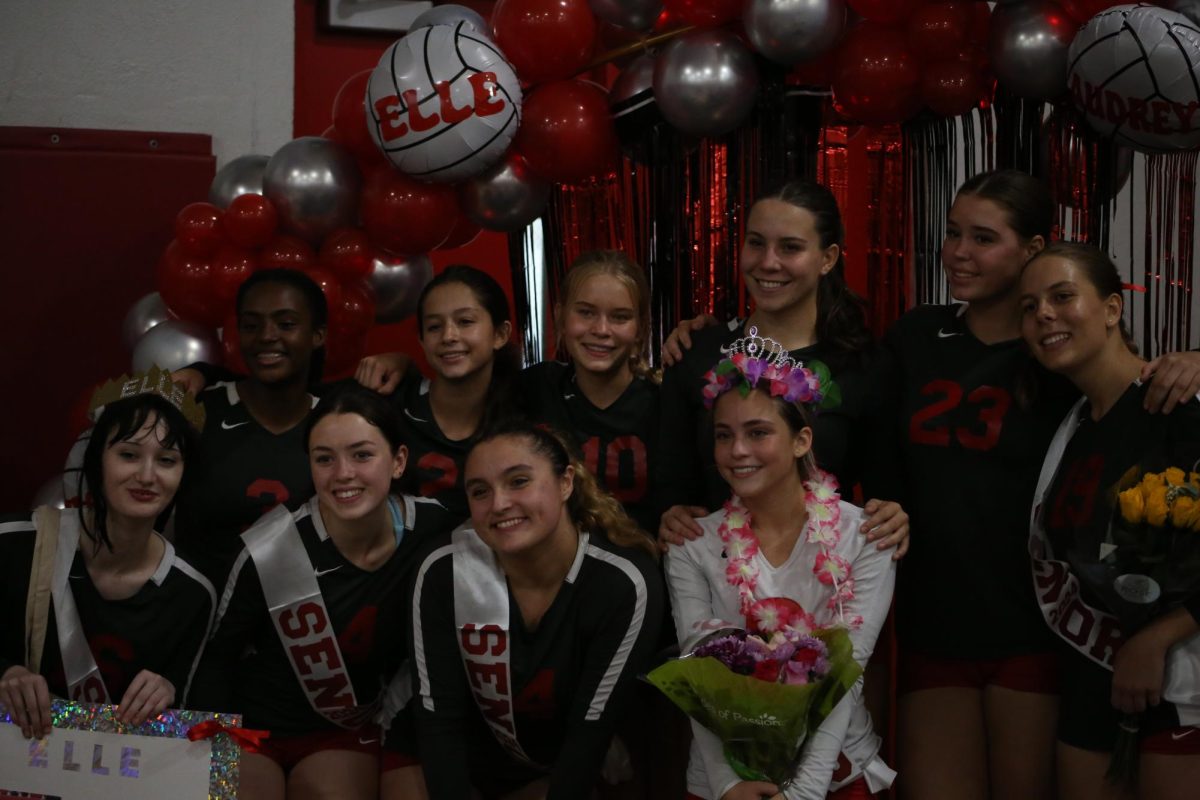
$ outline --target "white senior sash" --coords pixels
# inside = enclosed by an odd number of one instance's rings
[[[265,515],[242,537],[255,564],[272,621],[296,677],[314,710],[336,725],[353,730],[360,727],[375,717],[381,699],[377,696],[368,706],[359,705],[326,607],[317,582],[314,567],[307,553],[291,512],[281,504]],[[311,513],[320,513],[313,502]]]
[[[1060,465],[1067,446],[1079,425],[1086,398],[1081,398],[1069,411],[1053,437],[1041,468],[1032,506],[1028,545],[1038,603],[1044,617],[1052,630],[1074,648],[1099,665],[1112,671],[1112,658],[1124,638],[1119,621],[1114,615],[1086,604],[1080,597],[1080,585],[1067,563],[1055,558],[1041,524],[1043,503]],[[1168,651],[1162,697],[1176,705],[1182,725],[1200,726],[1200,633],[1175,645]]]
[[[455,548],[452,555],[455,622],[459,635],[458,641],[470,688],[485,721],[502,747],[520,762],[545,769],[526,754],[518,741],[514,717],[510,660],[510,605],[506,578],[493,553],[472,528],[463,525],[451,535]],[[582,532],[573,572],[586,549],[589,537]]]
[[[76,513],[65,512],[60,514],[57,548],[52,581],[52,595],[57,633],[69,698],[78,702],[108,704],[112,702],[86,638],[69,583],[70,570],[78,547],[81,534],[79,518]]]

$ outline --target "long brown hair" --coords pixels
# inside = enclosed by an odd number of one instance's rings
[[[599,486],[595,478],[578,459],[573,459],[563,438],[557,433],[519,418],[512,418],[489,428],[475,442],[472,449],[486,442],[505,437],[523,439],[532,450],[548,460],[556,477],[564,475],[568,466],[574,466],[574,482],[572,492],[566,502],[568,514],[578,530],[596,535],[602,535],[615,545],[640,549],[657,559],[658,551],[648,534],[642,531],[617,500]]]

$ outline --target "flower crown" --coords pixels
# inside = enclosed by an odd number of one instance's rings
[[[831,378],[828,368],[820,362],[812,361],[809,367],[793,359],[783,345],[772,339],[758,336],[757,327],[751,326],[745,336],[720,350],[727,356],[705,374],[702,394],[706,408],[711,409],[719,395],[736,388],[743,398],[762,381],[766,381],[771,396],[778,396],[790,403],[801,403],[814,409],[832,407],[840,403],[840,393]]]

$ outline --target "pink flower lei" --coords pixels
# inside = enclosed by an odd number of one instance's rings
[[[736,495],[724,504],[725,515],[717,531],[724,545],[727,558],[726,581],[738,590],[740,609],[750,628],[767,633],[789,630],[806,635],[816,628],[814,617],[789,598],[757,598],[756,593],[760,570],[754,559],[759,552],[759,541],[752,529],[750,512]],[[832,593],[826,608],[836,609],[839,619],[854,629],[862,624],[861,617],[845,618],[842,604],[854,598],[854,582],[851,563],[833,551],[841,540],[839,496],[836,478],[819,469],[813,479],[804,482],[807,519],[805,540],[820,547],[811,569],[819,582],[832,588]]]

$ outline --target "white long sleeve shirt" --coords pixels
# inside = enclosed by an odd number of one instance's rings
[[[880,738],[872,730],[870,717],[861,699],[861,677],[818,729],[810,734],[794,780],[783,793],[787,800],[821,800],[829,793],[863,776],[872,792],[889,787],[896,774],[879,758]],[[712,620],[723,620],[738,627],[745,627],[737,588],[727,582],[723,542],[717,532],[726,512],[720,510],[698,521],[705,535],[669,550],[666,567],[677,634],[685,653],[696,640],[711,631]],[[858,532],[864,516],[858,507],[841,502],[841,539],[832,551],[851,562],[856,597],[842,605],[845,620],[861,615],[863,625],[849,631],[856,661],[865,667],[890,607],[896,570],[891,550],[879,551]],[[808,543],[802,533],[786,562],[773,567],[760,551],[753,559],[759,571],[756,598],[785,597],[797,601],[823,627],[839,623],[837,610],[826,608],[833,590],[818,581],[812,570],[820,546]],[[716,800],[741,780],[726,762],[719,738],[693,721],[693,739],[687,776],[689,793]],[[840,755],[844,755],[851,768],[834,778]]]

